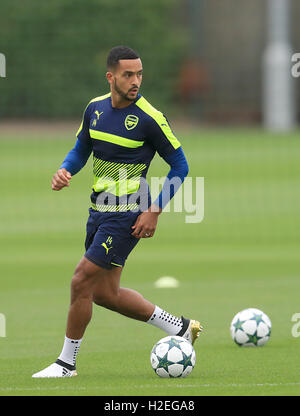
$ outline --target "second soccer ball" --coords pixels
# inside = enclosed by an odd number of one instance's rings
[[[232,338],[237,345],[242,346],[263,346],[269,340],[271,333],[271,322],[268,316],[262,311],[258,309],[254,308],[250,308],[243,310],[236,314],[231,322],[230,331]]]

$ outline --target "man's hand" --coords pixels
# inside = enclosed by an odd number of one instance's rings
[[[139,215],[134,225],[132,226],[133,232],[131,235],[137,238],[148,238],[153,237],[153,236],[155,232],[158,220],[158,216],[163,211],[158,207],[152,204],[148,209],[148,210]]]
[[[63,187],[68,186],[70,185],[70,181],[72,177],[72,176],[65,168],[61,168],[63,169],[59,169],[53,176],[52,181],[52,190],[60,191]]]

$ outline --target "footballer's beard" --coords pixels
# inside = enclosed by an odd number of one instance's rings
[[[131,102],[136,100],[136,97],[138,93],[139,89],[138,87],[134,87],[127,91],[127,94],[118,87],[116,79],[115,78],[113,86],[115,91],[124,99]],[[132,89],[137,89],[137,92],[135,96],[133,97],[131,97],[128,95],[129,93]]]

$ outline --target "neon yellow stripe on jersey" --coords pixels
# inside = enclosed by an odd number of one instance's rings
[[[144,141],[138,141],[129,139],[119,136],[95,130],[89,129],[90,137],[94,139],[101,140],[115,144],[125,147],[130,148],[136,148],[141,147],[144,143]]]
[[[118,205],[112,205],[96,204],[92,203],[91,205],[92,209],[93,209],[100,212],[121,212],[136,211],[139,209],[139,205],[137,203]]]
[[[96,97],[89,102],[88,105],[93,102],[100,101],[101,101],[111,96],[111,93],[109,93],[98,97]]]
[[[141,97],[135,104],[142,110],[153,118],[157,123],[160,127],[167,138],[175,149],[179,148],[181,145],[180,143],[173,133],[170,127],[168,122],[162,113],[154,108],[144,97]]]
[[[116,181],[111,178],[96,178],[96,182],[94,183],[93,188],[95,192],[107,192],[120,197],[124,195],[128,195],[137,192],[140,186],[140,179],[139,177],[126,180],[122,180]]]
[[[94,174],[94,181],[93,188],[95,192],[108,192],[116,196],[120,196],[137,192],[140,186],[140,179],[143,172],[148,166],[144,164],[131,164],[112,162],[99,159],[94,156],[93,170]]]
[[[86,110],[90,103],[91,104],[93,102],[101,101],[111,96],[111,93],[106,94],[101,96],[96,97],[89,102],[84,111],[84,115]],[[80,126],[76,134],[77,137],[78,135],[81,131],[83,126],[83,121],[82,121]]]
[[[83,125],[83,121],[82,121],[78,130],[76,134],[76,136],[78,136],[82,129]]]
[[[94,156],[93,167],[93,171],[97,181],[101,177],[109,177],[117,181],[122,179],[136,177],[140,177],[144,169],[148,166],[144,164],[132,164],[112,162],[108,161],[102,160]]]

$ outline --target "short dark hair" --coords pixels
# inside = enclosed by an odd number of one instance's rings
[[[126,59],[138,59],[140,58],[138,53],[132,49],[126,46],[117,46],[113,48],[112,48],[109,53],[107,59],[107,69],[115,69],[119,62],[119,60]]]

